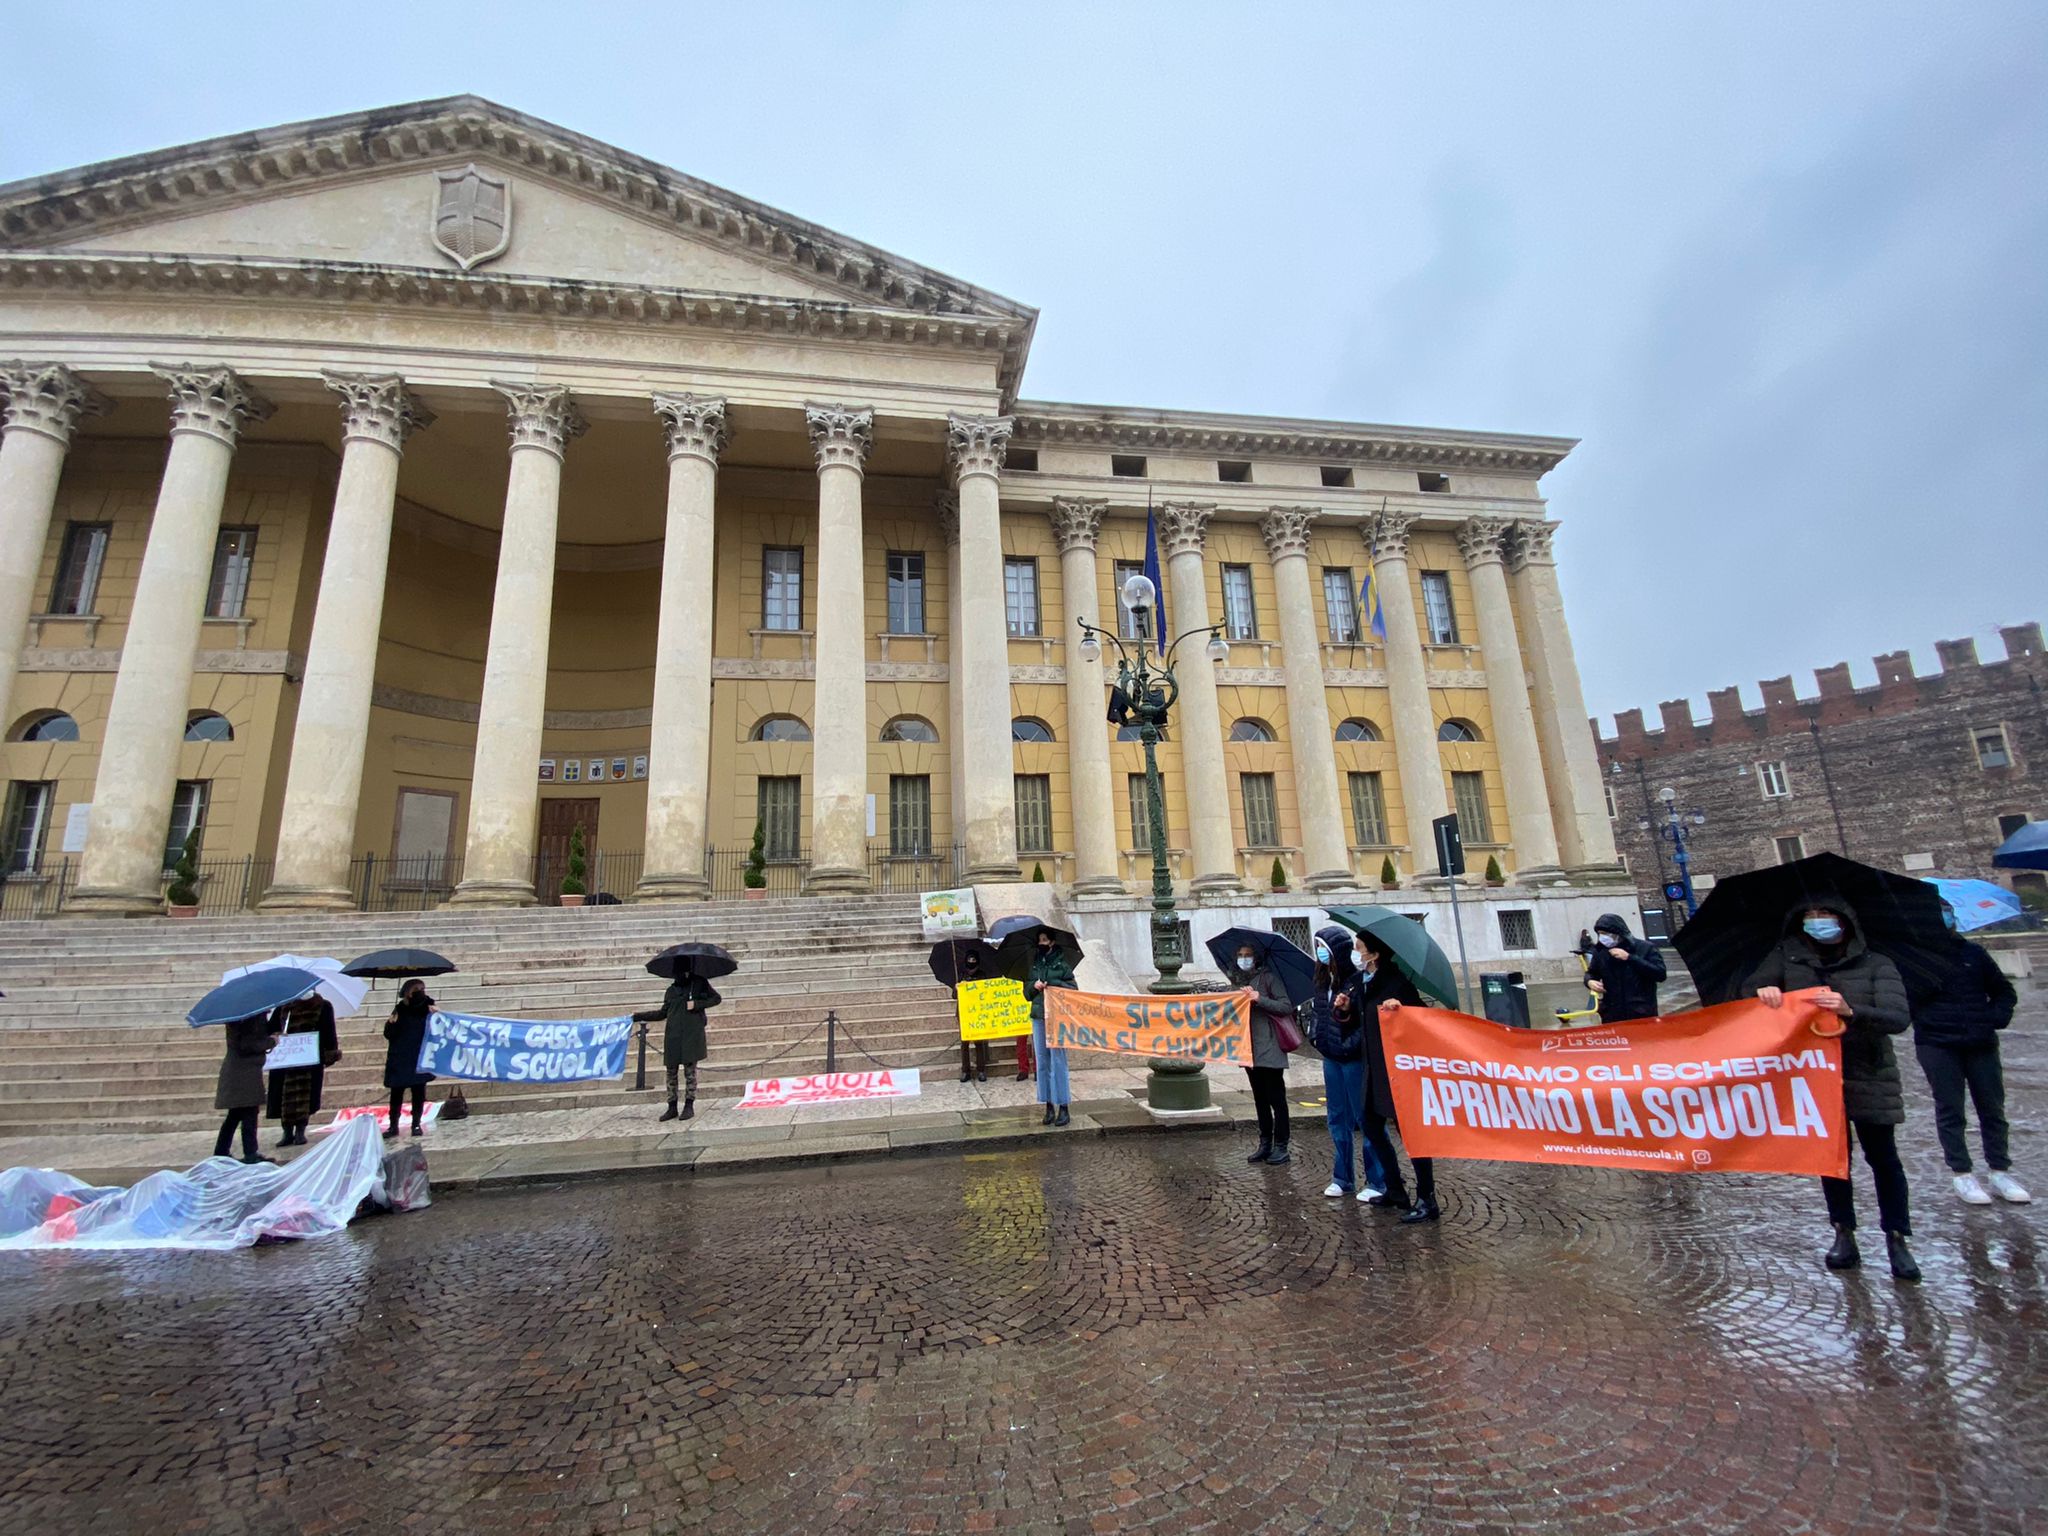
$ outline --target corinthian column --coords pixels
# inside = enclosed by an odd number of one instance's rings
[[[273,406],[229,368],[153,368],[168,383],[173,403],[169,450],[125,637],[100,758],[80,881],[68,910],[91,915],[135,915],[161,911],[163,861],[191,687],[191,679],[231,461],[243,425],[269,418]]]
[[[354,905],[347,879],[366,748],[400,458],[407,436],[434,419],[396,376],[326,374],[326,382],[344,402],[343,452],[293,740],[280,828],[275,880],[261,903],[262,909],[344,910]]]
[[[464,877],[450,899],[451,906],[521,906],[536,902],[533,880],[539,761],[543,731],[561,477],[566,444],[588,427],[567,389],[558,385],[492,382],[492,387],[507,399],[510,422],[510,466],[475,751]]]
[[[1246,889],[1237,873],[1215,670],[1200,644],[1174,658],[1180,693],[1178,708],[1182,759],[1194,873],[1189,889],[1194,892],[1236,893]],[[1168,502],[1158,509],[1159,541],[1171,588],[1170,614],[1174,628],[1182,634],[1210,624],[1203,554],[1207,526],[1216,509],[1213,505]]]
[[[962,590],[976,597],[959,609],[958,647],[950,656],[950,689],[961,698],[961,733],[952,748],[962,755],[965,807],[956,807],[956,824],[965,826],[965,878],[971,882],[1013,881],[1018,879],[1007,631],[1004,610],[994,597],[1004,591],[998,477],[1012,427],[1011,418],[948,417],[948,454],[958,496],[958,577]]]
[[[1307,560],[1310,528],[1317,514],[1315,510],[1274,507],[1259,524],[1272,562],[1283,649],[1283,665],[1290,730],[1289,748],[1293,763],[1305,861],[1309,870],[1304,886],[1313,894],[1356,887],[1357,881],[1351,869],[1339,793],[1337,771]]]
[[[651,728],[644,873],[635,900],[702,899],[710,894],[704,871],[708,794],[714,605],[707,600],[714,555],[714,516],[717,462],[727,437],[725,400],[659,393],[652,400],[667,432],[669,479]]]
[[[5,395],[4,417],[0,417],[0,726],[11,721],[10,701],[68,444],[81,417],[105,413],[111,402],[63,365],[0,362],[0,393]]]
[[[1616,858],[1612,824],[1605,812],[1603,786],[1591,731],[1583,726],[1587,713],[1566,619],[1552,549],[1556,523],[1528,519],[1514,524],[1509,549],[1509,566],[1518,606],[1529,632],[1529,656],[1537,730],[1561,856],[1568,869],[1613,868]]]
[[[1067,720],[1070,793],[1075,827],[1077,871],[1072,888],[1075,894],[1121,894],[1124,888],[1117,874],[1117,846],[1109,747],[1104,715],[1106,698],[1101,657],[1089,660],[1081,653],[1078,625],[1070,624],[1066,636]],[[1097,540],[1107,501],[1076,498],[1054,498],[1051,519],[1062,561],[1062,585],[1070,618],[1078,616],[1103,629],[1098,596]]]
[[[960,578],[958,497],[952,489],[941,488],[934,495],[933,516],[945,545],[947,623],[949,670],[963,650],[962,629],[966,610]],[[963,744],[963,690],[948,684],[947,695],[948,718],[943,739],[947,750],[951,842],[964,860],[966,798]]]
[[[818,465],[819,487],[818,591],[814,675],[812,859],[805,889],[826,894],[855,894],[868,889],[866,826],[867,721],[862,490],[865,460],[872,446],[873,411],[847,405],[807,405],[806,420]]]
[[[1504,564],[1504,548],[1510,524],[1504,519],[1472,518],[1460,526],[1459,542],[1470,576],[1518,876],[1559,874],[1557,842],[1519,638],[1509,595]]]
[[[1385,667],[1388,682],[1397,772],[1401,786],[1408,842],[1410,880],[1435,878],[1433,820],[1448,813],[1444,778],[1428,692],[1426,666],[1410,580],[1409,541],[1413,516],[1397,512],[1383,512],[1362,528],[1387,631]]]

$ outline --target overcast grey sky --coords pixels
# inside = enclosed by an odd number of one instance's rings
[[[1934,639],[1991,632],[2048,610],[2048,4],[2013,2],[1577,3],[1281,5],[545,4],[174,6],[24,6],[7,20],[0,101],[0,181],[272,123],[469,90],[556,121],[1041,308],[1025,390],[1031,397],[1575,435],[1585,442],[1547,483],[1589,705],[1600,714],[1740,682],[1754,704],[1756,679],[1848,659],[1869,683],[1872,653],[1908,646],[1930,668]]]

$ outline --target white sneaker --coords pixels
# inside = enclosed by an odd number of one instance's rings
[[[2009,1172],[1995,1171],[1987,1174],[1992,1191],[2000,1198],[2010,1203],[2031,1203],[2031,1194]]]
[[[1992,1195],[1986,1191],[1974,1173],[1964,1173],[1955,1176],[1953,1182],[1957,1196],[1965,1203],[1975,1205],[1988,1205],[1994,1202]]]
[[[1346,1192],[1342,1185],[1333,1180],[1323,1191],[1323,1195],[1328,1198],[1341,1198]]]
[[[1369,1186],[1361,1188],[1357,1193],[1356,1198],[1360,1203],[1367,1203],[1383,1197],[1385,1191]]]

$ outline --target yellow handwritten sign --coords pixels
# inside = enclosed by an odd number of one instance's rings
[[[1151,1056],[1176,1056],[1223,1064],[1251,1066],[1250,1005],[1254,994],[1249,991],[1168,996],[1092,994],[1051,988],[1046,993],[1046,1034],[1048,1046]]]
[[[1027,1035],[1031,1032],[1030,1007],[1020,983],[1007,977],[963,982],[956,991],[962,1041],[979,1041]]]

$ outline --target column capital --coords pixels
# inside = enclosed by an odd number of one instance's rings
[[[1012,417],[970,417],[948,414],[948,461],[956,481],[970,475],[981,474],[994,478],[999,477],[1014,424]]]
[[[862,471],[873,444],[873,409],[840,404],[812,403],[805,406],[806,422],[819,470],[836,465]]]
[[[538,448],[562,460],[568,441],[584,434],[589,426],[566,386],[492,380],[489,386],[507,399],[512,449]]]
[[[1502,564],[1512,525],[1509,520],[1500,518],[1474,517],[1466,520],[1459,527],[1457,536],[1460,549],[1468,569],[1476,570],[1486,564]]]
[[[687,393],[656,393],[652,398],[653,408],[664,424],[670,461],[687,456],[701,458],[715,466],[729,438],[725,399],[721,397],[702,397]]]
[[[1292,556],[1307,557],[1311,527],[1320,513],[1319,509],[1275,506],[1269,509],[1259,525],[1271,560],[1275,561]]]
[[[224,366],[150,364],[151,370],[166,381],[172,401],[171,433],[193,433],[212,437],[233,449],[245,424],[261,423],[273,414],[276,407],[236,372]]]
[[[933,514],[941,532],[944,543],[949,549],[958,545],[960,537],[960,521],[958,496],[953,490],[942,489],[935,493],[933,500]]]
[[[1510,570],[1517,573],[1532,565],[1555,565],[1552,543],[1559,524],[1539,519],[1516,520],[1512,526],[1508,560]]]
[[[1076,497],[1054,497],[1049,514],[1059,551],[1063,555],[1077,549],[1084,549],[1092,554],[1096,550],[1100,526],[1108,507],[1108,500]]]
[[[111,409],[111,401],[67,367],[57,364],[40,364],[14,360],[0,363],[0,394],[5,396],[4,416],[0,420],[5,430],[34,431],[67,446],[80,419],[104,414]]]
[[[343,408],[343,438],[373,441],[400,452],[411,433],[429,425],[437,418],[407,389],[401,376],[322,372],[327,387],[341,397]]]
[[[1383,560],[1404,560],[1408,557],[1410,534],[1415,518],[1413,514],[1384,510],[1361,524],[1360,531],[1370,556],[1375,562]]]
[[[1162,558],[1170,559],[1185,553],[1202,554],[1208,525],[1217,510],[1216,505],[1190,502],[1167,502],[1159,505],[1156,519]]]

